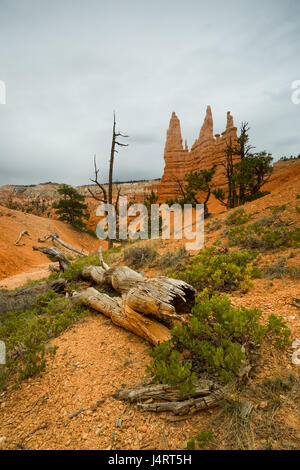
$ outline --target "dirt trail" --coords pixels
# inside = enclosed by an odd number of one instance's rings
[[[4,278],[0,283],[0,288],[13,289],[24,285],[27,281],[34,280],[42,279],[49,276],[49,270],[48,268],[51,263],[49,262],[32,268],[25,272],[8,277]]]

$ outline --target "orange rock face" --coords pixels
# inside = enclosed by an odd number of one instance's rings
[[[227,121],[226,130],[221,134],[213,135],[213,120],[210,106],[208,105],[205,118],[198,138],[189,151],[186,140],[184,148],[181,132],[180,122],[174,111],[172,114],[169,127],[167,131],[167,135],[164,153],[165,165],[164,173],[158,189],[159,202],[163,202],[169,199],[173,199],[180,196],[180,191],[178,181],[183,182],[185,174],[192,171],[198,171],[202,169],[210,169],[216,164],[216,172],[213,181],[216,187],[226,189],[226,179],[224,167],[219,164],[225,162],[225,149],[230,140],[234,143],[237,139],[237,128],[234,127],[233,118],[229,111],[227,114]],[[240,158],[236,155],[234,163]]]

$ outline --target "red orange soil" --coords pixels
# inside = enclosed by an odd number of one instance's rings
[[[170,422],[170,416],[164,413],[144,413],[133,407],[117,401],[111,396],[115,389],[140,383],[146,378],[145,367],[149,360],[149,345],[134,335],[111,324],[106,318],[99,314],[88,318],[54,340],[53,343],[59,346],[56,356],[50,360],[46,372],[39,376],[23,382],[18,390],[13,390],[11,385],[0,397],[0,437],[5,437],[1,446],[6,449],[16,449],[21,442],[25,449],[164,449],[184,449],[187,440],[201,430],[213,429],[219,440],[221,448],[226,429],[215,427],[212,421],[219,413],[218,409],[202,412],[183,421]],[[283,317],[291,330],[293,339],[300,339],[300,310],[291,304],[293,296],[300,297],[300,281],[291,279],[273,280],[263,278],[256,280],[247,294],[236,292],[230,296],[234,305],[262,308],[264,321],[271,312]],[[282,216],[293,220],[292,228],[300,225],[300,216],[294,207],[300,204],[296,197],[300,192],[299,170],[300,161],[287,168],[271,182],[272,194],[244,206],[247,211],[254,213],[254,220],[271,213],[268,206],[288,204]],[[288,372],[298,373],[299,366],[292,365],[290,354],[265,350],[260,361],[260,370],[257,378],[272,377],[279,373]],[[276,420],[291,426],[300,442],[300,422],[296,404],[291,403],[283,396],[283,405],[276,413]],[[294,266],[300,266],[300,250],[296,249],[261,256],[260,264],[274,264],[282,256],[288,257],[293,250],[293,257],[287,261]],[[66,241],[80,248],[79,242],[72,232],[59,225],[55,228]],[[223,223],[220,229],[207,233],[206,241],[208,245],[218,239],[222,241],[222,232],[225,227]],[[179,242],[165,242],[158,242],[159,253],[177,247]],[[10,247],[20,231],[25,228],[22,217],[10,238]],[[42,227],[38,236],[54,231],[52,227]],[[24,253],[30,258],[26,261],[30,264],[31,246],[30,242]],[[213,218],[223,220],[228,214],[224,213]],[[81,409],[85,410],[72,418],[68,416]],[[116,427],[118,417],[122,420],[121,427]],[[45,428],[29,434],[45,423]],[[257,399],[252,403],[258,407],[261,401]],[[19,215],[11,211],[15,217],[13,228]],[[48,224],[58,222],[42,219]],[[155,269],[145,271],[154,275]],[[3,257],[3,240],[0,249]],[[5,216],[9,224],[11,216]],[[275,441],[274,448],[281,445]],[[37,258],[36,265],[42,264]]]
[[[38,238],[42,238],[51,233],[57,232],[63,240],[70,245],[87,253],[96,251],[99,245],[99,241],[87,234],[78,231],[62,222],[8,209],[0,205],[0,281],[15,274],[31,271],[32,268],[36,268],[48,261],[47,257],[41,253],[32,250],[32,245],[52,246],[52,242],[42,244],[38,242]],[[22,230],[28,230],[30,237],[24,236],[21,241],[26,246],[13,246]],[[72,254],[69,250],[68,254]]]

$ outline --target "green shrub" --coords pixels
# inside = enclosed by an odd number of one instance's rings
[[[272,212],[273,215],[276,215],[286,210],[286,204],[279,206],[278,205],[270,206],[269,208]]]
[[[187,450],[195,450],[196,448],[197,447],[201,449],[206,447],[211,444],[214,440],[215,436],[211,430],[207,431],[205,431],[201,430],[196,436],[187,442]]]
[[[228,297],[222,298],[216,295],[210,298],[205,290],[198,298],[196,305],[193,310],[189,322],[175,326],[170,340],[155,347],[149,354],[153,359],[146,370],[151,373],[153,380],[160,383],[167,383],[178,386],[183,396],[193,395],[195,388],[194,383],[196,378],[204,373],[222,382],[227,382],[236,377],[245,358],[245,354],[241,346],[250,342],[258,344],[264,339],[279,348],[283,348],[289,344],[290,331],[282,320],[274,315],[270,315],[267,327],[259,323],[262,313],[258,308],[247,309],[243,307],[233,307]]]
[[[137,269],[151,264],[155,260],[157,256],[157,250],[151,246],[145,245],[147,246],[138,246],[130,248],[124,251],[124,260],[128,266],[133,267]]]
[[[6,366],[6,373],[18,370],[19,374],[19,380],[29,377],[45,370],[46,364],[46,353],[45,344],[49,339],[58,335],[88,313],[80,305],[76,305],[69,300],[60,296],[50,289],[46,295],[39,296],[33,304],[30,310],[9,312],[1,319],[0,328],[0,338],[5,341],[8,360]],[[53,348],[47,351],[54,352]]]
[[[98,266],[100,265],[99,258],[98,253],[91,255],[78,258],[78,259],[69,265],[68,270],[63,273],[61,276],[67,280],[72,281],[70,280],[76,281],[80,279],[82,270],[85,266],[93,265]]]
[[[300,207],[296,206],[296,210],[299,214],[300,212]]]
[[[226,224],[229,225],[242,225],[246,223],[252,218],[252,214],[247,213],[243,208],[241,208],[236,210],[232,213],[226,218]]]
[[[300,228],[296,228],[288,231],[286,228],[282,228],[274,230],[272,229],[268,229],[257,223],[255,223],[247,226],[237,227],[232,228],[228,233],[229,246],[240,246],[244,248],[267,250],[274,250],[282,247],[299,246],[300,242]]]
[[[198,255],[190,259],[188,263],[182,266],[176,271],[168,271],[168,276],[184,280],[192,285],[199,290],[208,289],[210,293],[217,291],[229,292],[238,289],[247,290],[251,285],[250,280],[255,277],[259,277],[260,273],[258,269],[253,266],[253,262],[258,254],[254,251],[221,253],[215,245],[210,248],[202,249]]]

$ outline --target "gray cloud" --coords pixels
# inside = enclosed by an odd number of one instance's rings
[[[167,0],[140,1],[64,0],[0,0],[0,79],[7,83],[7,105],[0,105],[0,183],[32,183],[50,180],[72,184],[86,184],[93,171],[93,156],[96,152],[104,181],[107,174],[113,109],[116,109],[119,128],[129,136],[129,147],[121,150],[116,159],[115,176],[118,180],[158,177],[162,175],[165,134],[171,113],[174,109],[181,120],[183,136],[191,145],[199,133],[207,103],[212,106],[216,133],[224,130],[227,110],[231,110],[237,125],[243,120],[250,121],[252,141],[256,148],[269,150],[276,157],[300,153],[299,123],[300,107],[291,103],[291,82],[300,78],[298,64],[299,33],[298,23],[300,5],[298,0],[280,2],[268,0],[214,2]]]

